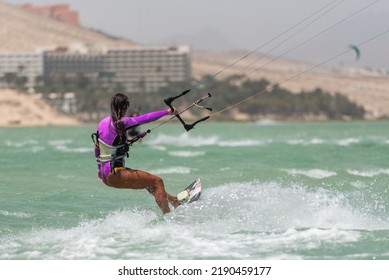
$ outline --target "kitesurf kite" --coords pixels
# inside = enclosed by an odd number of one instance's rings
[[[354,45],[349,45],[349,47],[355,51],[356,55],[356,60],[359,60],[360,58],[360,48],[359,50],[358,46]]]

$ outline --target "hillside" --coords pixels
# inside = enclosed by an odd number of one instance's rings
[[[270,63],[258,71],[248,70],[240,72],[246,66],[260,58],[255,56],[241,62],[221,74],[219,78],[224,78],[229,75],[243,73],[252,73],[249,77],[253,79],[259,79],[264,78],[273,83],[282,83],[282,87],[297,93],[303,90],[310,91],[319,88],[331,93],[340,93],[345,95],[351,100],[362,106],[366,109],[368,114],[367,119],[375,119],[389,116],[389,76],[380,74],[376,72],[359,69],[349,69],[341,72],[329,69],[321,68],[301,75],[299,74],[313,66],[311,65],[284,59],[279,59]],[[233,63],[245,54],[241,52],[196,52],[193,56],[193,72],[196,77],[199,78],[207,74],[213,74]],[[257,69],[268,62],[267,58],[258,61],[255,65]],[[297,75],[299,76],[284,83],[287,80]]]
[[[37,99],[32,96],[18,93],[12,90],[0,89],[0,127],[17,125],[26,126],[60,125],[76,125],[81,124],[77,120],[55,111],[48,103],[43,100]]]
[[[130,41],[119,39],[114,39],[98,32],[80,27],[73,26],[63,22],[53,19],[44,17],[0,1],[0,52],[28,52],[35,51],[42,48],[47,48],[58,46],[67,46],[81,43],[90,46],[94,46],[98,48],[105,48],[128,47],[136,45]]]

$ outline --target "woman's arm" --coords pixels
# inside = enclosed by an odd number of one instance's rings
[[[170,109],[165,109],[167,110],[163,110],[149,113],[139,116],[135,117],[126,117],[122,118],[123,123],[124,121],[125,127],[126,129],[133,126],[138,125],[149,123],[157,120],[166,115],[170,114]]]

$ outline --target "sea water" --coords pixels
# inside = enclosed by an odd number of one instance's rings
[[[164,216],[149,193],[144,190],[120,190],[108,187],[97,180],[97,172],[90,135],[96,126],[66,127],[0,128],[0,259],[251,259],[389,259],[389,122],[349,122],[303,123],[266,122],[246,123],[218,123],[204,122],[188,133],[177,123],[166,124],[154,130],[140,143],[136,143],[131,149],[127,166],[147,171],[163,177],[167,192],[176,194],[199,176],[203,181],[203,193],[199,201],[179,208]],[[154,128],[153,124],[141,128]]]

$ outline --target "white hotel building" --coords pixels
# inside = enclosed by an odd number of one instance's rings
[[[26,86],[30,88],[34,86],[38,77],[47,85],[55,85],[56,79],[61,76],[72,77],[78,74],[81,74],[100,86],[105,87],[119,83],[130,93],[150,92],[155,91],[171,82],[189,82],[191,78],[191,52],[190,48],[186,46],[174,47],[165,47],[147,46],[145,47],[136,47],[128,49],[109,50],[103,53],[97,53],[69,51],[46,51],[39,53],[4,53],[0,54],[0,87],[5,87],[9,86],[5,77],[9,73],[17,74],[19,77],[23,76],[27,77],[27,81]]]

